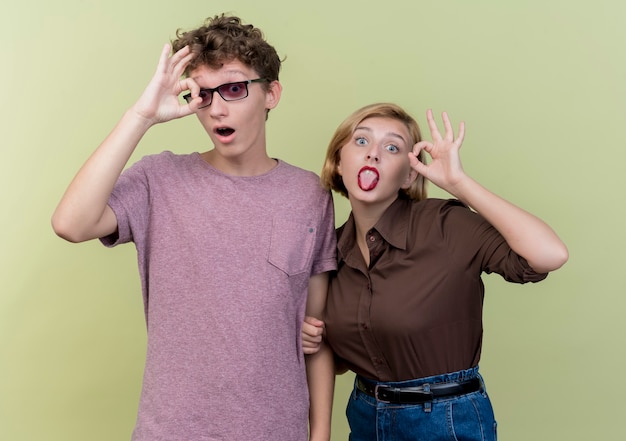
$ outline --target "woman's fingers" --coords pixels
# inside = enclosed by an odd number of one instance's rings
[[[441,135],[438,128],[433,115],[432,109],[428,109],[427,112],[427,122],[433,141],[436,142],[442,139]]]

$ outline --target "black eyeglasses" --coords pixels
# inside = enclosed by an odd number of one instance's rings
[[[222,84],[215,88],[201,88],[198,95],[202,98],[202,101],[198,107],[198,109],[209,106],[212,102],[213,93],[216,92],[221,96],[224,101],[234,101],[243,99],[248,96],[248,84],[259,82],[269,81],[264,78],[257,78],[259,79],[248,80]],[[183,96],[183,97],[188,103],[192,101],[192,95],[190,93]]]

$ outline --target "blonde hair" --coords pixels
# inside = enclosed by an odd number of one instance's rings
[[[421,141],[421,133],[418,124],[414,118],[398,105],[390,103],[376,103],[361,108],[354,112],[343,121],[336,130],[328,146],[324,163],[321,173],[321,182],[324,188],[335,191],[348,198],[348,192],[338,171],[338,167],[340,160],[340,152],[343,146],[349,141],[358,125],[367,118],[378,117],[394,119],[404,123],[411,137],[410,146]],[[399,189],[399,195],[419,201],[427,198],[426,181],[422,175],[418,175],[416,179],[408,189]],[[423,152],[419,153],[418,160],[425,163]]]

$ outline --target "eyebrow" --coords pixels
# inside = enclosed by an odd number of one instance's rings
[[[246,73],[240,70],[236,69],[230,69],[232,70],[227,70],[223,72],[229,76],[235,74],[240,74],[245,77],[247,77]],[[244,81],[246,80],[232,80],[227,83],[223,83],[223,84],[227,84],[231,82],[235,82]],[[195,82],[199,78],[197,75],[193,77],[191,77]]]
[[[404,143],[408,145],[409,143],[405,140],[403,136],[395,132],[389,132],[385,133],[385,136],[389,136],[397,138],[404,142]],[[373,130],[366,126],[358,126],[354,129],[354,133],[355,133],[359,130],[363,130],[371,133],[372,131]]]

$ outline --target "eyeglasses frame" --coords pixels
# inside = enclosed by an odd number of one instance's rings
[[[198,107],[198,109],[205,108],[211,105],[213,101],[213,95],[216,91],[220,97],[225,101],[236,101],[241,100],[245,98],[249,95],[248,85],[253,83],[260,82],[269,82],[268,78],[257,78],[257,79],[237,81],[226,83],[220,85],[215,88],[201,88],[199,92],[210,93],[211,99],[209,103],[205,105]],[[235,84],[244,84],[245,86],[246,93],[244,97],[233,99],[226,99],[221,93],[218,89]],[[192,97],[191,92],[183,96],[184,100],[189,103]]]

